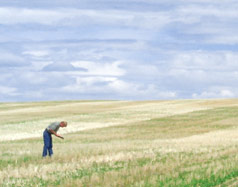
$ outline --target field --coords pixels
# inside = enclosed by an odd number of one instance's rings
[[[18,103],[0,103],[0,182],[1,186],[107,186],[209,186],[238,186],[238,99],[219,99],[215,100],[186,100],[164,101],[77,101]],[[68,120],[68,127],[60,129],[58,133],[64,136],[64,140],[53,137],[54,156],[51,158],[41,159],[43,144],[42,136],[43,130],[53,121]]]

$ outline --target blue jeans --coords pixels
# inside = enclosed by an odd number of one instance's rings
[[[47,156],[47,151],[49,155],[50,157],[53,153],[52,146],[53,148],[52,141],[52,137],[50,133],[46,130],[45,130],[43,134],[44,145],[43,150],[42,156],[45,157]]]

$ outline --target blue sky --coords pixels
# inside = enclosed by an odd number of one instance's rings
[[[53,100],[99,99],[137,100],[172,99],[223,98],[230,98],[238,96],[237,82],[238,78],[238,2],[234,0],[222,0],[218,1],[206,0],[114,0],[37,0],[18,0],[4,1],[0,0],[0,101],[30,101]]]

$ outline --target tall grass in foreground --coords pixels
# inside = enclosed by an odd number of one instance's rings
[[[54,148],[55,154],[53,158],[41,159],[42,143],[42,138],[37,138],[24,140],[10,141],[5,141],[0,143],[0,182],[2,186],[212,186],[223,185],[225,186],[234,185],[238,176],[238,130],[236,122],[237,121],[238,107],[223,107],[167,117],[159,118],[105,128],[89,130],[65,135],[65,141],[54,138]]]

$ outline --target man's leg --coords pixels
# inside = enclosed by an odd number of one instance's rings
[[[51,133],[50,135],[49,148],[49,156],[52,156],[53,152],[53,148],[52,150],[53,146]]]
[[[50,145],[50,134],[45,130],[43,134],[44,144],[42,156],[44,157],[47,156],[47,150],[49,149]]]

